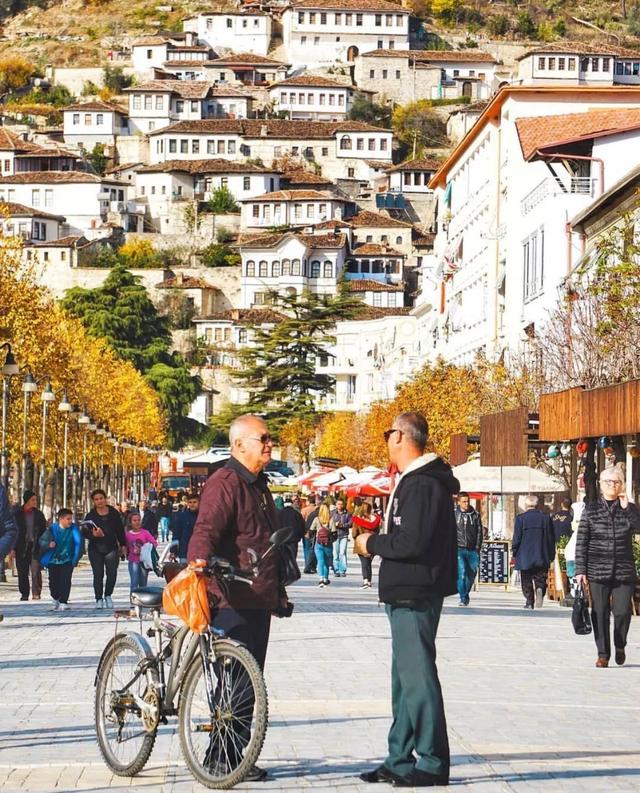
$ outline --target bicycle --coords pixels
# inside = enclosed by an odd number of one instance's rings
[[[162,587],[145,587],[132,591],[130,600],[137,617],[141,619],[142,609],[150,609],[153,622],[146,635],[155,640],[155,653],[142,633],[118,632],[106,646],[99,661],[95,679],[95,722],[100,752],[111,771],[118,776],[135,776],[144,768],[152,752],[160,723],[168,724],[168,717],[177,716],[181,750],[187,766],[196,779],[208,788],[227,789],[241,782],[258,759],[265,739],[268,720],[268,697],[261,669],[247,648],[212,627],[202,634],[194,634],[186,624],[177,625],[161,618]],[[258,559],[254,553],[251,570],[237,569],[226,560],[214,556],[198,573],[214,576],[224,590],[227,581],[239,581],[251,585],[261,562],[269,552],[286,542],[290,535],[289,529],[280,529],[271,536],[269,549]]]

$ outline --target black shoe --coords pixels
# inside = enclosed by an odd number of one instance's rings
[[[242,781],[245,782],[260,782],[268,780],[268,774],[267,770],[254,765],[249,771]]]
[[[28,601],[29,599],[29,597],[27,596],[21,596],[20,601]]]
[[[449,781],[448,776],[432,774],[427,772],[422,771],[416,768],[408,776],[395,779],[391,783],[393,787],[426,787],[449,786]]]
[[[402,777],[393,773],[384,764],[371,771],[360,773],[359,778],[363,781],[369,783],[389,783],[393,784],[396,780],[402,780]]]
[[[532,609],[534,608],[533,603],[528,603],[527,601],[524,605],[524,608],[527,609]]]

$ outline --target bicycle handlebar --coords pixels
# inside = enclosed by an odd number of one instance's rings
[[[203,573],[221,577],[228,580],[237,580],[252,585],[255,577],[255,571],[238,568],[233,565],[227,560],[223,558],[214,556],[210,558],[208,565],[201,569]]]

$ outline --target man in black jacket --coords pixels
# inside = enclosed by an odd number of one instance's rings
[[[385,434],[391,463],[397,466],[400,477],[390,498],[383,531],[379,534],[361,534],[355,540],[355,553],[363,555],[379,555],[382,559],[379,577],[379,597],[386,605],[392,636],[392,698],[393,722],[388,737],[388,754],[383,764],[372,771],[361,774],[359,778],[368,783],[386,782],[398,787],[427,787],[449,784],[450,757],[443,699],[437,672],[435,640],[444,597],[456,593],[457,545],[452,496],[460,487],[449,466],[434,454],[425,454],[429,426],[423,414],[410,412],[399,415]]]
[[[528,494],[525,498],[526,511],[516,517],[512,545],[512,554],[515,561],[515,568],[520,571],[521,586],[525,599],[525,608],[534,609],[534,594],[536,608],[541,608],[546,590],[549,567],[555,556],[555,537],[553,525],[550,516],[538,509],[538,496]]]
[[[23,496],[23,505],[14,507],[14,517],[18,532],[15,548],[16,565],[18,573],[18,585],[22,601],[27,601],[31,590],[32,600],[41,600],[42,576],[39,560],[40,551],[39,546],[39,541],[47,526],[45,515],[37,508],[37,495],[31,490],[25,490]]]
[[[455,517],[457,528],[458,564],[458,591],[461,606],[469,606],[470,599],[469,594],[474,582],[478,569],[483,536],[483,529],[480,517],[476,510],[470,506],[469,493],[461,492],[458,496],[458,503],[455,512]]]
[[[0,561],[4,559],[14,546],[17,535],[17,529],[7,496],[5,488],[0,483]],[[0,611],[0,622],[4,619],[3,615]]]

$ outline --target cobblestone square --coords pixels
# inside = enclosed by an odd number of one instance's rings
[[[446,600],[439,632],[439,668],[444,690],[452,755],[452,789],[482,793],[501,791],[637,791],[640,787],[640,706],[637,693],[640,683],[640,629],[637,618],[632,623],[626,666],[596,670],[593,639],[573,635],[569,610],[548,601],[540,612],[525,612],[520,593],[485,588],[474,594],[470,608],[457,607],[457,597]],[[270,704],[270,726],[260,763],[270,771],[271,781],[237,788],[270,791],[314,790],[353,793],[372,789],[358,780],[357,773],[383,760],[390,717],[390,642],[387,620],[374,590],[362,590],[353,560],[347,577],[320,591],[314,576],[306,576],[289,591],[297,606],[292,620],[274,620],[266,673]],[[115,625],[112,615],[93,609],[88,568],[81,565],[74,580],[70,612],[50,612],[48,601],[19,603],[15,578],[0,586],[0,603],[6,619],[0,626],[0,789],[5,793],[17,791],[81,791],[128,790],[176,793],[204,789],[192,780],[182,761],[173,723],[163,728],[146,770],[133,780],[113,776],[100,759],[93,728],[93,680],[98,658]],[[122,567],[114,601],[123,606],[127,597],[127,573]],[[377,785],[375,791],[391,790],[387,785]]]

